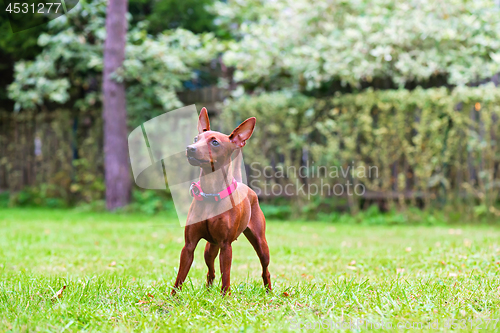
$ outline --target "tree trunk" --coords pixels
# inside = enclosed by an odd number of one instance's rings
[[[109,0],[107,9],[106,24],[106,38],[104,46],[103,105],[104,135],[104,155],[106,198],[107,209],[112,210],[127,205],[130,199],[131,179],[129,168],[129,163],[127,141],[126,106],[125,85],[112,79],[112,75],[124,62],[127,26],[126,16],[128,4],[127,0]]]

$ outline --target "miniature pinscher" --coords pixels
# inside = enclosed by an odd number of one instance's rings
[[[189,209],[185,231],[185,244],[180,255],[180,265],[174,287],[171,292],[172,296],[180,289],[187,276],[193,261],[195,248],[202,238],[207,241],[204,253],[205,262],[208,267],[207,280],[207,287],[211,286],[215,278],[214,262],[220,250],[220,264],[222,284],[221,291],[223,295],[230,292],[230,274],[232,259],[232,243],[243,233],[252,245],[260,260],[262,267],[262,279],[267,292],[271,290],[271,282],[268,267],[270,260],[269,250],[265,235],[265,217],[260,207],[256,193],[246,185],[241,182],[241,170],[238,176],[238,168],[233,168],[231,157],[235,154],[239,154],[254,131],[256,118],[252,117],[244,121],[229,135],[210,130],[210,125],[207,111],[204,107],[200,113],[198,123],[198,134],[194,139],[194,143],[186,147],[186,155],[189,163],[193,166],[200,167],[200,181],[191,184],[190,190],[193,200]]]

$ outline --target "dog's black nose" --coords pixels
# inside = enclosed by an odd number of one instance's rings
[[[188,154],[192,154],[192,153],[196,152],[197,148],[192,146],[188,146],[187,145],[186,150]]]

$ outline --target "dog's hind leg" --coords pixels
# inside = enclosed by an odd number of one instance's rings
[[[222,285],[221,289],[222,295],[226,295],[229,291],[230,294],[230,273],[232,261],[232,247],[231,243],[222,243],[221,246],[219,259],[220,263],[221,275]]]
[[[215,268],[214,263],[217,256],[220,248],[217,244],[213,244],[209,242],[207,242],[204,253],[204,257],[206,264],[208,268],[207,279],[207,287],[210,287],[212,285],[215,278]]]
[[[268,268],[270,261],[270,256],[269,249],[265,235],[265,218],[257,202],[252,203],[252,215],[247,228],[244,232],[244,234],[254,248],[260,260],[262,268],[262,277],[264,285],[268,291],[272,290],[270,275]]]

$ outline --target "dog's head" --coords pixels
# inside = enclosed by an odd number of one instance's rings
[[[251,136],[254,130],[256,121],[255,117],[249,118],[239,125],[229,136],[222,133],[210,130],[210,125],[208,115],[206,108],[202,108],[199,118],[198,125],[198,134],[194,139],[194,143],[186,147],[186,155],[190,165],[210,168],[213,170],[218,169],[229,162],[232,154],[235,150],[240,149],[245,146],[246,142]]]

